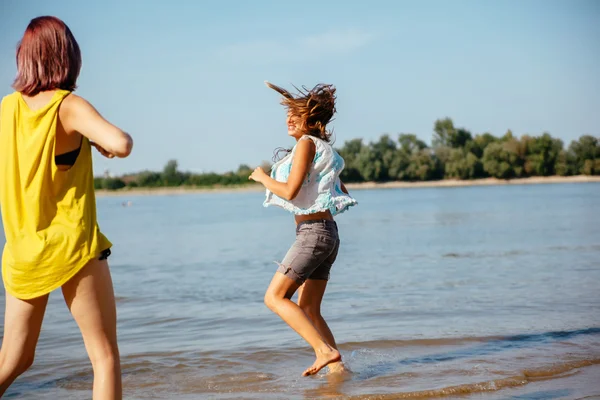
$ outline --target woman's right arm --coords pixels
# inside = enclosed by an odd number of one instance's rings
[[[64,98],[60,111],[61,122],[68,135],[76,131],[98,145],[109,153],[121,158],[127,157],[131,152],[133,145],[133,141],[130,135],[126,133],[103,118],[93,106],[84,99],[76,95],[72,94]]]

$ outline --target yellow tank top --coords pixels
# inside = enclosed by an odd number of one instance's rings
[[[30,109],[18,91],[2,99],[0,112],[0,205],[6,240],[2,258],[2,275],[6,291],[19,299],[30,299],[46,294],[63,285],[92,259],[98,257],[102,251],[111,247],[111,242],[100,232],[96,218],[96,208],[93,178],[91,145],[87,139],[83,138],[80,152],[74,165],[67,171],[60,171],[55,164],[55,141],[59,107],[62,101],[70,92],[58,89],[49,103],[40,109],[34,111]]]

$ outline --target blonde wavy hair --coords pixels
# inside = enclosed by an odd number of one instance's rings
[[[299,94],[294,95],[282,88],[265,80],[266,85],[279,93],[283,96],[281,103],[290,113],[298,118],[300,123],[299,129],[305,134],[317,137],[327,142],[330,142],[332,133],[326,129],[327,124],[331,122],[336,111],[335,103],[336,101],[336,89],[333,85],[327,84],[318,84],[310,90],[303,86],[301,89],[295,86],[294,87]]]

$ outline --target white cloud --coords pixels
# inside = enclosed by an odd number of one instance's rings
[[[330,54],[346,54],[357,50],[369,44],[374,38],[374,34],[353,30],[346,31],[331,31],[316,35],[301,37],[290,41],[276,40],[258,40],[238,43],[226,46],[219,51],[219,56],[230,61],[255,62],[266,63],[280,60],[295,61],[306,59],[308,54],[312,57]]]

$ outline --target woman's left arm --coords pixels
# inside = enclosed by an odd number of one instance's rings
[[[273,179],[268,175],[264,171],[261,167],[257,167],[252,173],[249,178],[264,185],[264,187],[279,197],[289,201],[294,199],[300,191],[303,182],[308,173],[316,152],[315,143],[311,140],[300,140],[297,145],[292,162],[292,167],[287,182],[280,182]]]

